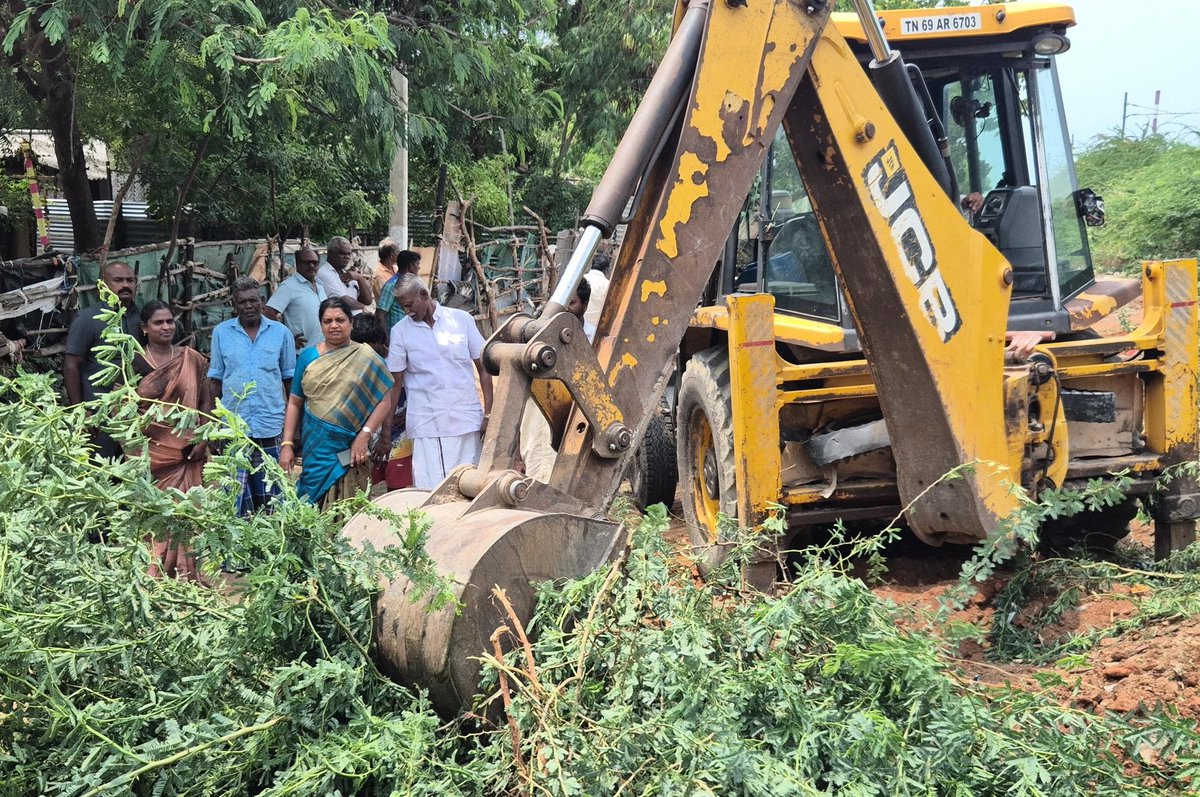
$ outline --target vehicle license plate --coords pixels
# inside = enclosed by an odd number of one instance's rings
[[[916,35],[934,33],[947,33],[963,31],[976,31],[982,29],[982,17],[980,13],[962,13],[915,17],[901,17],[901,35]]]

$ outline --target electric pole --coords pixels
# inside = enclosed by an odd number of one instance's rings
[[[408,160],[407,131],[408,79],[398,68],[392,70],[392,100],[403,112],[403,128],[400,132],[398,145],[394,155],[389,177],[389,192],[393,200],[389,217],[388,234],[403,249],[409,248],[408,199]]]

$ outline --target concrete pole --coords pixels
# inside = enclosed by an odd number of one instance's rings
[[[394,67],[392,71],[392,99],[401,109],[404,128],[391,167],[389,181],[389,193],[392,199],[391,213],[389,221],[388,235],[404,249],[409,248],[408,202],[408,168],[407,125],[408,81],[406,76]]]

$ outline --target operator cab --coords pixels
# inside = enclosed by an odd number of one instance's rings
[[[920,69],[934,106],[926,111],[937,115],[949,141],[949,158],[963,197],[977,191],[983,198],[983,208],[969,220],[1006,256],[1015,271],[1009,328],[1065,333],[1073,330],[1064,304],[1096,282],[1085,226],[1103,224],[1102,203],[1090,190],[1079,190],[1058,79],[1056,56],[1070,48],[1065,32],[1076,23],[1069,6],[1040,3],[880,12],[884,32],[910,65]],[[857,15],[834,14],[834,22],[865,64],[871,58]]]
[[[1102,202],[1090,190],[1079,191],[1054,57],[1069,47],[1064,30],[1075,23],[1072,10],[1065,6],[1032,3],[1031,7],[1007,6],[885,11],[879,14],[891,43],[923,76],[932,104],[927,113],[936,114],[947,134],[950,160],[962,197],[978,191],[984,206],[969,221],[1008,258],[1015,271],[1009,328],[1067,333],[1073,330],[1065,303],[1096,282],[1085,227],[1103,224]],[[784,132],[781,128],[727,248],[721,292],[758,291],[774,294],[778,312],[841,325],[848,351],[857,347],[857,338],[822,235],[808,201]],[[856,14],[834,14],[834,23],[865,64],[871,57]]]
[[[978,191],[984,203],[971,221],[1007,258],[1015,271],[1010,327],[1067,332],[1071,329],[1063,304],[1096,281],[1084,224],[1090,210],[1087,192],[1079,192],[1053,53],[1041,54],[1035,48],[1065,50],[1066,38],[1050,30],[1032,31],[1027,49],[995,51],[985,43],[966,49],[932,43],[926,47],[908,46],[905,59],[920,66],[947,133],[951,161],[964,195]]]

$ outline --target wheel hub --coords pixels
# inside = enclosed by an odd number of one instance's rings
[[[710,497],[715,498],[719,496],[719,481],[714,450],[710,447],[704,453],[702,471],[705,490]]]

